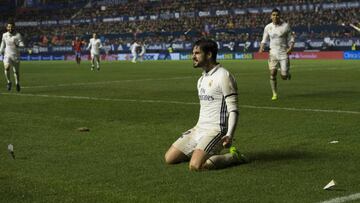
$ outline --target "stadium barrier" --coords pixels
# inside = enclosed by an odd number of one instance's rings
[[[360,51],[325,51],[321,52],[293,52],[290,56],[291,59],[323,59],[346,60],[360,60]],[[218,60],[267,60],[269,56],[269,52],[259,53],[244,53],[236,52],[234,53],[219,53],[217,56]],[[145,53],[142,60],[191,60],[193,56],[189,53]],[[19,58],[23,61],[30,61],[53,60],[75,60],[75,55],[48,55],[34,54],[30,55],[28,54],[24,54]],[[101,54],[101,60],[106,61],[128,61],[132,59],[132,54],[107,54],[109,55]],[[82,55],[82,60],[90,60],[90,56],[91,55],[87,54]],[[3,56],[0,56],[0,60],[2,60]]]
[[[346,51],[351,50],[351,48],[354,43],[360,48],[360,37],[354,37],[352,38],[331,38],[327,43],[323,39],[301,40],[296,40],[294,47],[294,51],[298,52],[309,51]],[[259,42],[255,41],[239,42],[241,41],[217,41],[218,48],[220,53],[254,52],[259,51]],[[152,53],[163,53],[167,52],[169,47],[172,47],[173,51],[178,53],[187,52],[191,52],[193,47],[193,43],[189,41],[185,42],[159,43],[148,43],[145,47],[147,52]],[[28,54],[30,50],[31,54],[45,54],[49,55],[60,54],[65,54],[74,53],[72,46],[68,45],[50,45],[46,46],[19,47],[20,53]],[[114,43],[108,44],[103,46],[104,53],[108,52],[113,53],[129,53],[131,52],[130,48],[131,44],[119,44]],[[105,39],[113,39],[122,38],[121,35],[114,35],[112,36],[101,36],[100,38],[104,44]],[[82,48],[82,53],[87,54],[89,53],[84,45]],[[145,37],[146,35],[142,36]]]
[[[323,51],[319,52],[293,52],[290,56],[289,55],[290,59],[344,59],[344,52],[342,51]],[[269,54],[268,52],[264,52],[262,53],[254,53],[254,59],[267,59],[269,58]]]

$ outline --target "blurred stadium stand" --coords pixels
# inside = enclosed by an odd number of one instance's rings
[[[296,34],[296,44],[295,49],[299,51],[310,50],[349,50],[354,42],[360,46],[360,34],[354,30],[340,25],[344,22],[359,23],[359,14],[360,2],[356,0],[278,0],[271,1],[263,0],[99,0],[8,0],[0,2],[0,10],[6,13],[0,17],[4,26],[8,19],[14,19],[18,29],[24,37],[28,47],[22,51],[34,48],[37,52],[68,53],[72,52],[71,42],[77,36],[87,41],[93,32],[99,33],[101,39],[106,45],[109,53],[127,53],[132,42],[136,39],[145,41],[149,52],[164,52],[170,45],[176,52],[189,52],[192,46],[192,42],[201,37],[208,37],[216,39],[222,52],[252,52],[257,51],[265,25],[270,22],[270,12],[275,7],[279,8],[282,12],[283,19],[289,23]]]

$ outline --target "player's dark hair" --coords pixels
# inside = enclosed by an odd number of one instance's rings
[[[201,39],[195,42],[193,47],[198,46],[202,52],[203,51],[206,54],[211,53],[212,55],[211,59],[215,62],[216,62],[216,59],[218,50],[218,46],[216,42],[210,39]]]
[[[11,24],[11,25],[15,26],[15,22],[12,20],[8,20],[7,25]]]
[[[279,9],[275,8],[274,8],[271,13],[274,13],[275,12],[279,14],[280,16],[281,13]]]

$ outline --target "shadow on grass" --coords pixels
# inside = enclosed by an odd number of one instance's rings
[[[340,188],[333,188],[326,190],[329,191],[340,191],[338,192],[348,191],[346,189]]]
[[[291,150],[273,150],[254,152],[250,152],[246,154],[250,162],[250,163],[254,161],[266,162],[279,161],[294,160],[309,159],[313,159],[320,155],[318,154],[317,154],[305,151],[293,150],[289,149]]]

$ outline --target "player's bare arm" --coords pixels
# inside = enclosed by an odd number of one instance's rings
[[[291,54],[292,51],[294,47],[294,45],[296,43],[292,42],[291,42],[288,49],[287,50],[287,54]]]
[[[349,24],[351,27],[360,32],[360,28],[356,26],[353,24]]]

